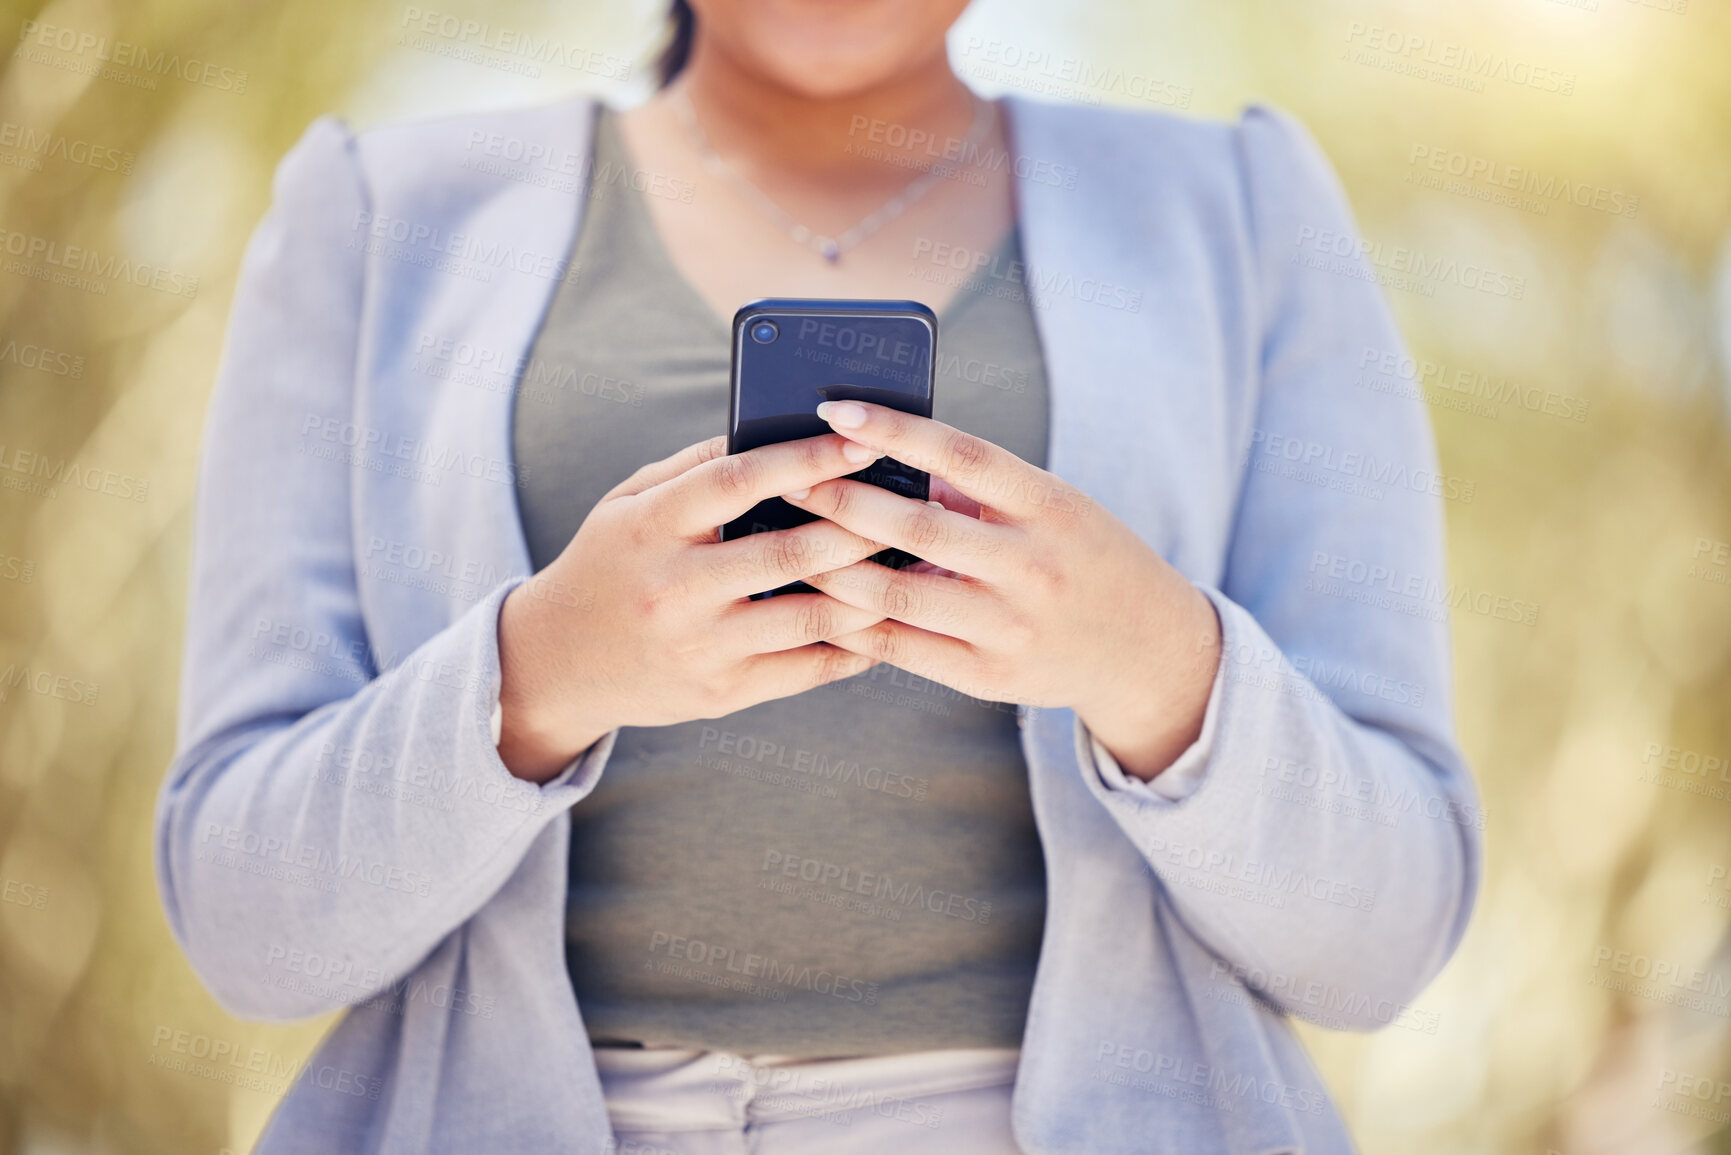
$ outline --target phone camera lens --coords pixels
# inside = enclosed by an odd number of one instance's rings
[[[754,341],[764,344],[771,343],[777,339],[779,332],[778,328],[772,321],[762,320],[753,324],[750,331]]]

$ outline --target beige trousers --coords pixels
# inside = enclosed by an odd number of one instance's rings
[[[746,1057],[712,1050],[599,1048],[595,1052],[611,1121],[619,1140],[619,1155],[1019,1155],[1010,1129],[1010,1098],[1019,1054],[1013,1049],[956,1050],[848,1059],[795,1059],[762,1055]]]

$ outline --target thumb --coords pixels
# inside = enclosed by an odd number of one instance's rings
[[[726,451],[726,436],[717,436],[689,446],[664,459],[644,465],[609,492],[603,499],[632,496],[669,481],[702,464],[724,455]]]

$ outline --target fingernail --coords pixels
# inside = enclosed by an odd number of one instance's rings
[[[796,500],[804,500],[809,496],[810,488],[803,488],[798,490],[792,491],[784,495],[785,499]]]
[[[816,411],[818,416],[832,425],[844,428],[858,428],[867,421],[867,411],[857,403],[846,401],[826,401],[818,406]]]
[[[848,462],[860,465],[866,464],[878,458],[880,454],[866,446],[856,442],[848,441],[842,446],[842,454]]]

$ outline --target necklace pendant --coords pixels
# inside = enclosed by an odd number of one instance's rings
[[[819,238],[817,246],[819,252],[827,262],[833,264],[837,263],[841,254],[841,248],[837,241],[830,237]]]

